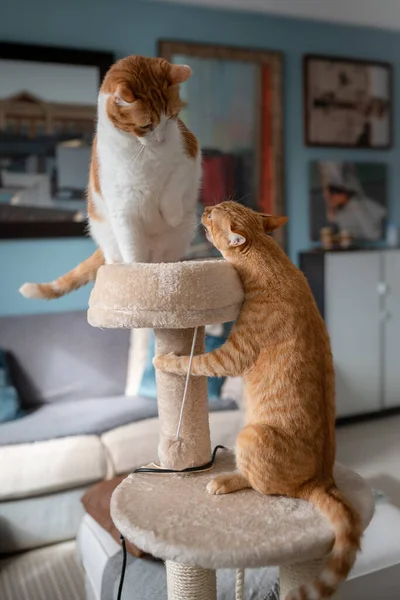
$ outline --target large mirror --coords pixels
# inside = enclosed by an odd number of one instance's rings
[[[0,43],[0,238],[15,238],[77,236],[86,235],[86,190],[92,141],[95,128],[97,96],[101,81],[114,59],[112,54],[105,52],[48,47],[9,43]]]
[[[193,76],[180,87],[183,104],[181,118],[198,138],[203,153],[203,180],[199,203],[199,213],[204,206],[211,205],[226,199],[233,199],[267,214],[284,214],[283,183],[283,142],[282,55],[276,52],[253,50],[171,41],[160,41],[158,52],[160,56],[174,63],[188,64],[193,69]],[[208,247],[199,231],[192,248],[192,256],[204,256]],[[285,227],[276,232],[275,237],[279,244],[285,249]]]

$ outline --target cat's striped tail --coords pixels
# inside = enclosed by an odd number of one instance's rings
[[[334,529],[336,538],[331,552],[319,576],[313,581],[293,590],[286,596],[286,600],[319,600],[330,598],[337,590],[339,586],[347,577],[354,564],[360,545],[362,530],[360,518],[354,509],[347,502],[335,485],[328,488],[319,487],[315,489],[305,498],[316,506],[330,521]]]
[[[54,299],[59,298],[71,292],[80,288],[89,282],[95,280],[97,271],[104,263],[104,257],[101,250],[97,249],[92,255],[66,274],[57,279],[52,282],[46,283],[25,283],[19,290],[21,294],[27,298],[36,299]]]

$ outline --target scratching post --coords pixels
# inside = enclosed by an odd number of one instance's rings
[[[160,437],[158,451],[161,466],[178,470],[208,463],[211,457],[211,447],[207,405],[207,379],[203,377],[191,378],[179,435],[177,440],[177,429],[180,418],[181,406],[177,399],[183,399],[186,377],[157,372],[158,410],[160,423]],[[161,354],[173,352],[179,355],[190,355],[195,329],[156,329],[155,333],[156,339],[156,353]],[[196,337],[195,354],[205,352],[204,333],[204,327],[199,327]]]
[[[180,564],[170,561],[166,561],[167,582],[168,596],[168,600],[208,600],[216,598],[216,574],[215,570],[205,569],[197,567],[192,567]]]
[[[324,563],[323,559],[318,559],[314,560],[310,560],[304,563],[303,562],[298,564],[283,566],[280,569],[280,592],[281,598],[285,598],[289,591],[300,586],[302,584],[308,582],[312,582],[322,570]],[[332,600],[339,600],[340,594],[336,594],[330,598]]]
[[[235,458],[231,451],[222,451],[217,457],[212,470],[189,474],[132,473],[120,484],[112,496],[111,514],[116,526],[126,539],[147,552],[166,561],[169,600],[216,600],[216,570],[220,568],[237,568],[237,599],[243,600],[243,568],[281,565],[281,600],[295,586],[315,576],[320,568],[321,560],[330,550],[334,537],[330,525],[311,504],[300,500],[261,495],[250,489],[222,496],[210,496],[205,489],[213,476],[235,471]],[[157,353],[190,354],[195,327],[197,329],[195,353],[204,352],[204,325],[232,321],[238,316],[243,299],[243,291],[237,273],[230,264],[222,260],[160,264],[107,265],[100,268],[90,300],[88,319],[90,324],[97,327],[129,328],[155,328]],[[190,378],[180,431],[177,435],[186,378],[157,372],[158,403],[160,424],[159,461],[161,466],[178,470],[207,463],[211,457],[206,378]],[[340,465],[336,465],[335,476],[340,489],[359,512],[366,527],[373,514],[373,501],[370,489],[360,477]]]
[[[96,283],[91,295],[88,316],[89,323],[98,327],[138,328],[151,327],[155,330],[157,354],[173,352],[180,355],[190,355],[194,331],[197,327],[195,354],[205,352],[204,325],[210,323],[220,323],[234,320],[238,315],[243,299],[243,291],[239,278],[232,266],[220,260],[159,264],[107,265],[99,270]],[[159,459],[161,466],[178,470],[208,463],[211,457],[211,448],[208,413],[207,378],[200,377],[190,379],[179,436],[176,440],[186,377],[157,372],[158,407],[160,424]]]

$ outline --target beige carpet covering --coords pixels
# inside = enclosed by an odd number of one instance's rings
[[[75,541],[72,541],[17,555],[5,560],[0,561],[0,600],[84,600],[85,594],[84,574],[77,561]]]
[[[211,260],[161,264],[105,265],[98,270],[95,286],[90,296],[88,316],[88,321],[91,326],[109,328],[189,328],[201,325],[227,322],[235,320],[240,310],[243,300],[243,289],[238,275],[232,265],[224,260]]]
[[[187,565],[196,565],[208,569],[231,568],[252,568],[290,564],[321,558],[330,551],[334,538],[333,531],[328,521],[309,503],[301,500],[272,496],[263,496],[252,490],[243,490],[234,494],[210,496],[205,488],[212,477],[235,470],[234,454],[223,449],[218,454],[212,470],[194,475],[165,475],[142,473],[130,474],[114,491],[111,501],[111,514],[116,527],[128,540],[153,556]],[[350,471],[340,464],[336,464],[335,477],[338,486],[359,513],[365,528],[373,517],[374,505],[371,490],[359,475]]]

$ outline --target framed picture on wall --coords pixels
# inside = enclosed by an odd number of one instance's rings
[[[392,144],[393,102],[392,95],[392,66],[387,63],[322,56],[308,55],[304,57],[303,71],[304,83],[304,121],[305,143],[309,146],[318,146],[375,149],[389,149]]]
[[[331,161],[324,160],[310,162],[309,196],[310,233],[312,241],[320,241],[322,229],[329,227],[334,233],[347,232],[355,242],[376,242],[382,239],[385,229],[385,222],[387,215],[387,166],[383,163],[362,163]]]
[[[0,238],[64,237],[85,235],[85,194],[88,176],[91,147],[94,133],[98,90],[102,79],[114,60],[112,53],[8,43],[0,43]]]

